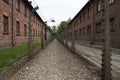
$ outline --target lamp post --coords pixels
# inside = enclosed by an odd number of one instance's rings
[[[32,27],[31,23],[32,19],[31,21],[33,13],[38,9],[39,9],[38,5],[37,7],[33,8],[31,12],[30,11],[29,20],[29,25],[28,23],[29,27],[28,31],[29,29],[28,38],[28,53],[31,54],[32,52]]]

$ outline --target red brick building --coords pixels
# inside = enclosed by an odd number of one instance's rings
[[[89,0],[87,3],[78,13],[69,24],[67,29],[68,31],[69,38],[71,38],[72,34],[72,33],[74,30],[75,40],[77,40],[81,42],[87,42],[89,43],[94,42],[96,44],[101,44],[102,42],[103,36],[104,20],[104,7],[103,2],[105,0]],[[115,48],[120,48],[120,7],[119,3],[120,5],[120,0],[110,0],[109,6],[110,8],[110,26],[111,42],[111,46]],[[67,33],[64,33],[64,37],[65,35]],[[68,32],[66,31],[65,31],[63,32]]]
[[[13,45],[13,44],[17,45],[27,43],[28,41],[28,23],[29,19],[28,19],[30,12],[33,8],[31,4],[27,1],[29,0],[13,0],[13,2],[12,4],[12,0],[1,0],[0,3],[0,48],[4,47],[8,47]],[[42,26],[43,28],[45,24],[44,23],[40,16],[39,16],[37,12],[35,12],[32,17],[32,27],[33,41],[40,41],[41,36],[41,32]]]

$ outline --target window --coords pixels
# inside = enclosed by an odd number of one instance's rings
[[[20,10],[20,0],[16,0],[16,8],[19,12]]]
[[[40,33],[39,35],[40,32],[38,30],[38,37],[40,37]]]
[[[76,38],[77,33],[75,29],[74,32],[74,36],[76,40]]]
[[[83,17],[83,21],[85,21],[85,13],[84,11]]]
[[[8,17],[4,15],[3,16],[3,34],[8,34]]]
[[[36,30],[36,38],[37,36],[37,28]]]
[[[34,18],[34,23],[36,23],[36,14]]]
[[[35,15],[33,15],[33,21],[35,24]]]
[[[98,13],[101,9],[101,1],[99,0],[97,0],[97,11]]]
[[[82,35],[82,29],[79,29],[79,34]]]
[[[69,32],[69,38],[73,37],[72,36],[72,32]]]
[[[111,33],[113,31],[115,31],[115,18],[111,18],[110,21],[110,29]]]
[[[80,14],[80,24],[81,22],[81,18],[82,18]]]
[[[78,32],[77,31],[76,29],[74,32],[75,36],[76,36]]]
[[[86,28],[83,28],[83,35],[87,34],[86,33]]]
[[[9,3],[9,0],[2,0],[5,1],[7,3]]]
[[[78,26],[77,19],[74,23],[74,26],[77,27]]]
[[[75,30],[74,33],[75,39],[79,38],[77,36],[79,31],[77,30]]]
[[[28,26],[24,25],[24,36],[27,36],[27,27]]]
[[[101,33],[101,23],[97,23],[96,26],[96,33]]]
[[[24,3],[24,14],[27,18],[27,7]]]
[[[35,36],[35,29],[33,27],[33,36]]]
[[[37,16],[36,18],[36,26],[37,24]]]
[[[16,36],[20,36],[20,25],[19,21],[16,21]]]
[[[37,34],[39,38],[39,30],[37,33]]]
[[[91,34],[91,26],[88,26],[87,29],[87,33],[88,35]]]
[[[109,4],[112,4],[114,1],[115,0],[109,0]]]
[[[90,8],[88,8],[88,17],[89,19],[91,14],[90,13]]]
[[[39,25],[39,18],[38,20],[38,27]]]

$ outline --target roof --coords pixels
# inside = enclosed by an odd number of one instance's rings
[[[34,8],[28,0],[21,0],[27,4],[25,5],[28,5],[31,10]],[[35,11],[36,16],[41,20],[44,25],[45,23],[44,22],[38,13]]]
[[[72,23],[79,14],[86,9],[91,2],[91,1],[95,1],[93,0],[89,0],[85,5],[75,16],[69,23],[68,25]]]

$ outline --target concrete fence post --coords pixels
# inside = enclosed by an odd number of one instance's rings
[[[28,53],[31,54],[32,52],[32,24],[31,26],[32,17],[33,13],[38,9],[39,9],[38,5],[37,7],[33,8],[31,12],[30,11],[29,20],[29,25],[28,23],[29,26],[28,31],[29,29],[28,38]]]
[[[72,52],[75,52],[75,40],[74,31],[73,29],[72,36]]]
[[[103,21],[104,23],[104,27],[103,32],[104,36],[103,43],[103,48],[102,61],[102,76],[101,80],[112,80],[111,75],[111,56],[110,43],[110,33],[109,20],[109,0],[104,0],[104,21]]]

